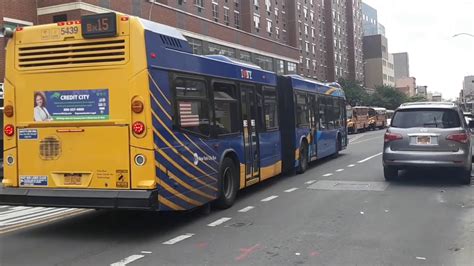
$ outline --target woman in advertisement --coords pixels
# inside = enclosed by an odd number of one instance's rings
[[[51,121],[53,120],[48,111],[46,108],[46,98],[44,93],[40,92],[35,92],[34,97],[34,106],[35,104],[34,111],[34,121]]]

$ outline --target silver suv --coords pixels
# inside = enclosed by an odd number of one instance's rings
[[[399,170],[424,167],[429,168],[437,167],[444,168],[448,167],[455,169],[457,174],[464,184],[470,184],[471,180],[472,159],[471,142],[470,137],[471,135],[470,128],[474,123],[467,124],[459,107],[453,103],[426,102],[422,103],[407,103],[400,106],[396,111],[391,122],[391,125],[385,133],[384,141],[383,162],[385,179],[389,181],[397,178]]]

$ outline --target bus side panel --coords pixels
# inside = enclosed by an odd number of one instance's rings
[[[326,157],[332,155],[336,153],[337,141],[337,136],[338,130],[336,129],[331,130],[320,131],[318,135],[318,143],[321,145],[318,145],[318,158],[321,158]]]
[[[260,151],[261,165],[261,181],[277,175],[281,173],[282,169],[281,152],[280,135],[280,131],[273,131],[271,132],[263,132],[259,134]]]
[[[217,153],[206,143],[201,138],[182,132],[176,131],[173,127],[173,110],[172,106],[173,100],[171,96],[169,80],[167,72],[150,69],[150,88],[152,112],[152,120],[154,143],[155,147],[156,173],[159,185],[159,210],[185,210],[195,208],[215,199],[217,194],[217,178],[218,172]]]
[[[278,93],[279,109],[279,118],[281,137],[281,145],[282,167],[282,172],[287,173],[294,171],[295,151],[295,128],[294,105],[293,91],[290,78],[286,77],[278,77],[278,85],[277,89]]]

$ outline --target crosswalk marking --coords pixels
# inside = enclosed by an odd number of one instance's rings
[[[37,224],[59,219],[72,215],[78,214],[86,211],[85,209],[67,208],[38,207],[34,207],[18,206],[14,207],[5,205],[5,208],[0,208],[0,233],[6,232],[31,224]]]

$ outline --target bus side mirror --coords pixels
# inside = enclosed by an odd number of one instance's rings
[[[14,33],[14,32],[11,28],[7,27],[2,27],[1,31],[4,37],[7,38],[12,38]]]

